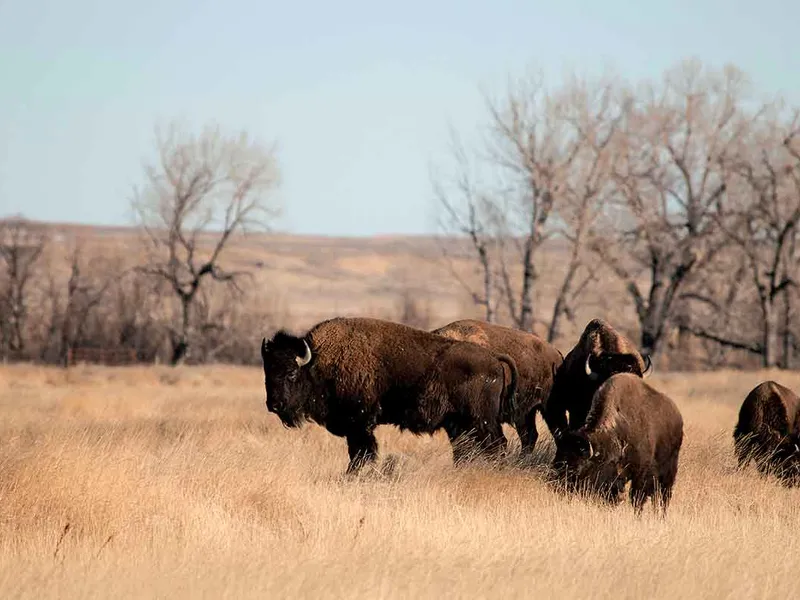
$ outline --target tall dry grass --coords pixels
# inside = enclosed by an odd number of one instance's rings
[[[77,368],[68,371],[20,366],[0,369],[0,598],[231,597],[464,597],[785,598],[797,594],[800,565],[800,491],[786,490],[749,472],[735,473],[731,433],[739,403],[754,385],[770,376],[799,389],[799,375],[725,372],[701,375],[656,376],[653,383],[676,399],[685,417],[686,437],[673,504],[665,521],[648,512],[637,520],[627,504],[609,510],[580,499],[562,498],[544,484],[537,468],[474,466],[454,470],[445,435],[417,438],[386,427],[379,430],[384,473],[345,479],[346,444],[315,425],[288,432],[265,409],[261,374],[257,369]],[[552,455],[550,436],[543,432],[539,463]]]

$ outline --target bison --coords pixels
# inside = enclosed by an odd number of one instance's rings
[[[567,354],[556,373],[550,394],[544,405],[543,416],[551,432],[567,429],[575,430],[581,427],[585,421],[595,392],[603,382],[616,373],[632,373],[644,379],[652,373],[652,365],[649,355],[641,355],[631,341],[617,331],[607,322],[601,319],[594,319],[588,323],[574,348]]]
[[[746,466],[753,459],[761,474],[774,473],[783,484],[790,487],[800,484],[800,398],[789,388],[770,380],[759,384],[748,394],[740,408],[738,420],[733,432],[735,453],[740,469]]]
[[[346,437],[350,461],[346,472],[353,472],[376,458],[377,448],[374,430],[379,424],[393,424],[419,435],[444,428],[452,442],[463,436],[484,452],[496,452],[505,443],[499,415],[513,410],[518,374],[513,358],[474,344],[448,339],[429,332],[392,322],[368,318],[336,318],[320,322],[300,338],[281,330],[269,340],[263,338],[261,351],[265,377],[267,409],[278,415],[285,427],[296,427],[308,420],[320,424],[335,436]],[[454,460],[458,463],[466,457],[464,446],[453,443]]]
[[[573,431],[558,430],[555,435],[556,451],[553,466],[556,475],[567,483],[567,489],[574,491],[581,485],[585,485],[588,491],[613,504],[618,503],[621,493],[627,482],[631,483],[629,498],[636,514],[640,514],[647,499],[652,498],[654,505],[660,500],[662,515],[666,514],[678,468],[678,459],[683,439],[683,420],[680,412],[672,400],[649,385],[638,376],[630,373],[618,373],[607,379],[594,394],[590,411],[583,426]]]
[[[514,359],[519,373],[516,401],[516,409],[514,413],[501,415],[502,422],[514,426],[520,438],[522,454],[529,454],[535,447],[538,437],[536,422],[536,412],[540,410],[552,387],[554,374],[564,358],[560,351],[534,334],[477,320],[466,319],[453,322],[432,332],[453,339],[472,342],[510,356]]]

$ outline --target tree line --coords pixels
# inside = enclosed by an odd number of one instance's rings
[[[659,80],[631,83],[617,77],[571,78],[557,86],[547,86],[541,76],[531,76],[512,82],[500,100],[487,98],[488,120],[477,145],[467,146],[454,134],[452,163],[433,180],[446,232],[464,235],[470,242],[461,257],[470,256],[479,276],[468,282],[454,272],[489,321],[506,321],[523,330],[539,330],[551,341],[557,339],[565,320],[573,320],[577,308],[604,292],[610,279],[622,285],[637,321],[642,350],[655,355],[672,354],[690,363],[700,350],[708,366],[720,366],[744,355],[766,367],[791,367],[797,362],[800,321],[798,310],[798,222],[800,218],[800,118],[780,97],[758,98],[738,68],[711,69],[692,59],[669,68]],[[543,268],[557,273],[561,283],[552,302],[535,302]],[[543,262],[545,250],[559,248],[558,261]]]
[[[643,351],[670,358],[671,367],[695,367],[698,355],[706,367],[749,364],[793,368],[800,353],[800,304],[798,278],[800,203],[800,117],[780,97],[760,98],[752,90],[745,75],[733,66],[713,70],[696,61],[685,61],[667,70],[658,81],[630,82],[618,77],[570,78],[552,87],[537,75],[517,79],[496,99],[487,98],[487,119],[477,144],[466,145],[454,133],[452,162],[432,180],[444,233],[464,241],[456,257],[452,245],[443,246],[442,264],[467,259],[474,267],[474,278],[450,269],[486,320],[509,324],[556,341],[581,308],[607,293],[609,280],[625,290],[627,308],[635,315]],[[131,349],[140,361],[254,362],[252,334],[276,325],[275,308],[255,297],[249,271],[230,269],[231,241],[252,231],[266,230],[280,213],[280,173],[275,149],[242,134],[229,135],[212,126],[195,133],[175,125],[157,133],[155,160],[144,165],[142,183],[133,190],[130,202],[139,239],[119,252],[99,252],[78,235],[64,241],[53,240],[53,229],[17,216],[0,220],[0,357],[65,363],[72,347]],[[430,320],[408,295],[396,319],[423,327]],[[558,286],[552,297],[540,294],[545,270],[557,276]]]

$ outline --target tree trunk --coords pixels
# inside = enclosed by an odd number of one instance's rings
[[[171,360],[171,366],[176,366],[184,361],[188,352],[189,346],[190,312],[192,297],[183,297],[181,300],[182,319],[180,332],[173,340],[173,348]]]
[[[784,302],[782,333],[782,367],[787,370],[791,368],[792,343],[791,334],[792,308],[791,294],[790,290],[785,290],[783,294]]]
[[[560,332],[560,326],[561,318],[566,310],[567,297],[571,292],[573,280],[578,267],[576,260],[574,258],[571,262],[560,289],[554,307],[552,316],[548,330],[547,342],[554,343]]]
[[[531,332],[533,328],[533,307],[532,294],[536,277],[535,268],[532,262],[532,256],[526,256],[526,261],[524,266],[522,291],[520,300],[520,306],[519,327],[522,331]]]
[[[769,300],[765,300],[762,304],[763,322],[763,339],[762,343],[763,347],[762,363],[765,368],[772,368],[776,366],[778,334],[777,329],[777,316],[775,308]]]

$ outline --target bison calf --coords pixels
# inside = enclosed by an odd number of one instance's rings
[[[555,371],[561,364],[563,357],[557,348],[531,333],[476,320],[467,319],[457,321],[435,330],[434,333],[453,339],[471,342],[511,356],[514,360],[519,372],[519,380],[516,399],[516,412],[501,415],[502,422],[508,423],[514,427],[520,438],[522,455],[529,454],[534,449],[538,436],[535,417],[537,411],[541,409],[544,400],[549,396]]]
[[[286,427],[296,427],[307,419],[322,425],[332,434],[346,438],[350,459],[348,473],[376,458],[377,448],[374,430],[378,424],[393,424],[417,434],[432,433],[444,427],[452,443],[462,437],[477,444],[480,450],[493,452],[505,444],[500,419],[501,412],[512,411],[518,373],[513,359],[474,344],[452,340],[421,330],[392,322],[367,318],[334,318],[318,324],[300,338],[280,330],[270,341],[263,339],[261,351],[265,377],[267,409],[278,415]],[[457,444],[453,448],[455,461],[459,462],[466,456],[464,446]]]
[[[783,484],[792,487],[800,484],[800,398],[792,391],[774,381],[765,381],[757,386],[748,394],[740,408],[738,420],[733,432],[735,453],[738,461],[739,468],[743,468],[750,460],[754,460],[759,471],[763,474],[774,473]]]
[[[613,375],[603,383],[594,395],[589,413],[583,426],[575,431],[559,430],[555,436],[556,454],[553,465],[558,476],[566,481],[568,489],[575,491],[580,485],[611,503],[616,503],[625,485],[630,481],[630,500],[636,513],[640,514],[646,499],[660,500],[662,514],[666,514],[678,468],[678,458],[683,439],[683,420],[678,408],[671,399],[653,388],[636,375],[623,373]]]

